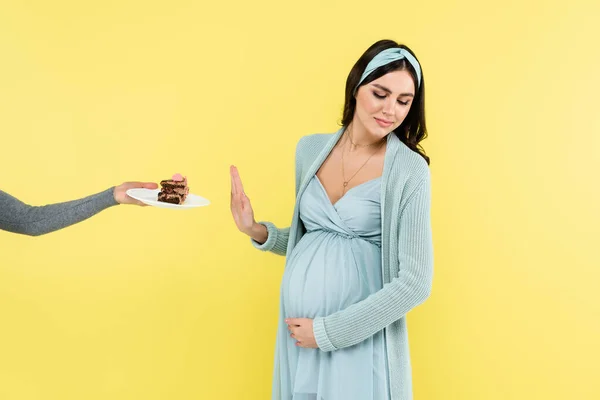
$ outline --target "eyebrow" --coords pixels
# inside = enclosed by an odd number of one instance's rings
[[[373,86],[377,87],[379,89],[384,91],[389,94],[392,94],[392,91],[389,89],[381,85],[377,84],[373,84]],[[410,93],[401,93],[399,97],[403,97],[407,96],[414,97],[414,94]]]

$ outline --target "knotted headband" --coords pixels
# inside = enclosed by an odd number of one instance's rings
[[[406,50],[402,48],[390,48],[380,52],[369,62],[358,83],[355,89],[355,93],[366,77],[378,68],[398,60],[405,59],[413,66],[417,76],[417,89],[420,85],[421,81],[421,68],[416,58]]]

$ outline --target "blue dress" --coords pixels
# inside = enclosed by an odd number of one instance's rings
[[[281,315],[285,318],[311,318],[330,315],[364,299],[382,288],[381,263],[381,229],[380,196],[381,177],[373,179],[348,190],[344,196],[333,205],[329,199],[324,187],[315,174],[311,179],[300,200],[299,215],[307,231],[290,254],[283,277],[281,299]],[[331,352],[297,347],[283,323],[279,326],[276,352],[279,364],[274,377],[274,399],[292,400],[389,400],[388,370],[385,339],[382,331],[356,345]]]

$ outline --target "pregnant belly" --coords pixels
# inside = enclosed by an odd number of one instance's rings
[[[352,238],[328,231],[313,231],[305,234],[295,248],[288,262],[283,279],[282,292],[286,316],[312,318],[329,315],[362,300],[382,287],[381,274],[380,248],[373,243],[357,238]]]

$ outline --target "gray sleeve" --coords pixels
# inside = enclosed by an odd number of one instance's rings
[[[0,190],[0,229],[24,235],[37,236],[52,232],[84,220],[107,208],[118,204],[115,200],[113,195],[114,187],[99,193],[77,200],[42,206],[31,206]]]

